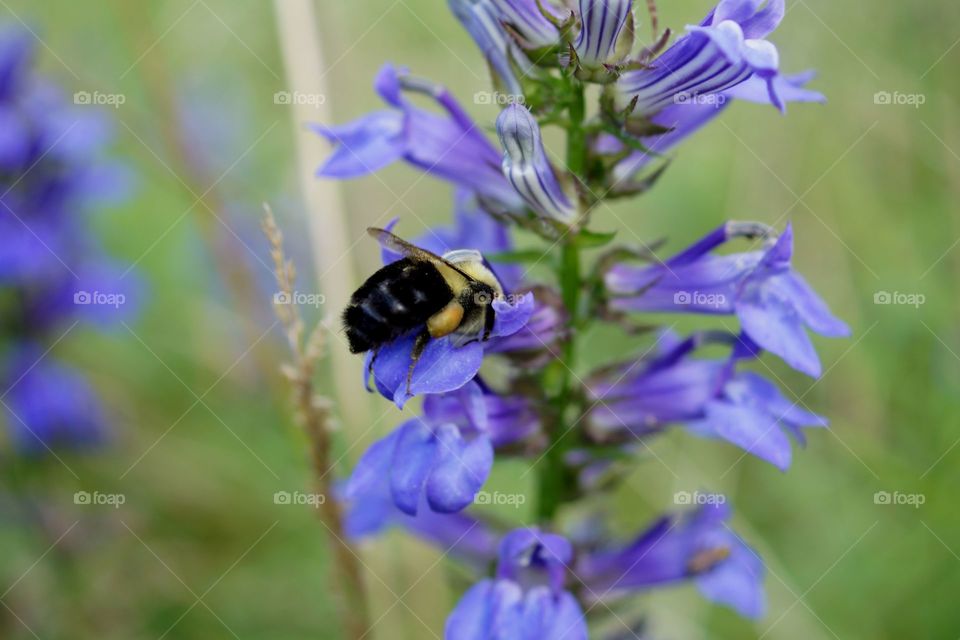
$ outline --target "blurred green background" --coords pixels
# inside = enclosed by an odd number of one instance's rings
[[[59,355],[89,371],[115,418],[115,441],[100,454],[22,465],[14,475],[30,516],[0,521],[0,637],[134,639],[337,638],[323,533],[309,508],[274,504],[274,492],[300,490],[310,482],[304,443],[293,421],[278,368],[286,354],[270,308],[272,291],[266,247],[257,229],[261,201],[276,208],[308,290],[312,268],[304,216],[325,216],[300,205],[294,135],[305,135],[287,106],[274,104],[273,93],[286,89],[273,8],[267,0],[117,0],[96,2],[5,0],[0,15],[36,31],[40,67],[73,91],[122,93],[127,101],[117,109],[116,156],[132,163],[140,180],[134,200],[96,217],[99,232],[114,256],[137,265],[151,292],[141,319],[106,336],[77,330],[56,347]],[[658,441],[619,496],[624,531],[671,507],[674,491],[726,491],[737,508],[733,526],[762,553],[768,567],[769,613],[754,624],[702,601],[690,586],[637,599],[658,638],[958,638],[960,613],[950,602],[960,590],[960,529],[956,488],[960,482],[960,339],[956,298],[960,261],[960,83],[960,6],[949,2],[860,4],[789,0],[786,20],[773,36],[786,71],[816,68],[828,105],[793,105],[785,118],[772,109],[740,103],[684,145],[652,194],[597,212],[594,227],[620,230],[627,239],[668,237],[672,251],[731,217],[796,226],[797,266],[856,332],[850,341],[818,341],[826,373],[818,382],[797,375],[770,357],[761,366],[807,407],[831,418],[831,431],[813,432],[787,475],[724,444],[702,442],[676,429]],[[440,0],[318,1],[329,107],[340,122],[381,106],[370,85],[382,61],[391,60],[448,85],[478,117],[492,123],[496,107],[473,105],[472,94],[488,87],[481,56]],[[437,635],[458,594],[445,588],[450,568],[419,543],[393,535],[364,549],[378,638],[428,638]],[[372,221],[398,214],[408,237],[450,215],[450,188],[398,165],[342,187],[352,240]],[[371,424],[341,424],[341,451],[351,463],[368,440],[394,426],[396,417],[384,401],[370,397]],[[678,29],[701,18],[711,6],[704,0],[660,2],[661,23]],[[585,366],[624,351],[624,336],[599,331],[581,340]],[[74,505],[75,490],[124,494],[122,507]],[[922,507],[875,504],[877,491],[924,495]],[[362,241],[351,256],[360,274],[377,266],[378,251]],[[881,91],[925,96],[920,107],[875,103]],[[875,293],[923,294],[918,306],[875,304]],[[194,147],[182,154],[170,134],[184,126]],[[516,481],[519,469],[498,470],[494,487]]]

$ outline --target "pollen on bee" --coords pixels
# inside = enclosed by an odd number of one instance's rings
[[[452,300],[442,309],[427,320],[427,326],[429,334],[433,338],[441,338],[454,332],[459,326],[463,318],[465,311],[462,305],[456,300]]]

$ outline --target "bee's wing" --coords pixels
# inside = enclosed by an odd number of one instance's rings
[[[476,280],[449,261],[431,252],[416,246],[406,241],[385,229],[371,227],[367,229],[369,235],[377,240],[383,247],[392,251],[411,258],[431,262],[436,266],[451,269],[469,282],[475,282]]]

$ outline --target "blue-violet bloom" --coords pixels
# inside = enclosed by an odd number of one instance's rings
[[[449,617],[445,629],[445,640],[499,640],[509,638],[520,640],[584,640],[588,637],[585,617],[575,597],[563,587],[573,553],[572,546],[565,538],[532,528],[512,531],[502,540],[496,578],[481,581],[468,590]]]
[[[743,223],[727,223],[712,232],[686,250],[662,263],[649,266],[616,265],[604,276],[612,308],[625,311],[737,314],[743,331],[756,344],[780,357],[792,367],[813,377],[821,375],[821,364],[806,329],[827,337],[845,337],[851,334],[846,324],[833,316],[824,302],[792,267],[793,233],[789,224],[779,238],[762,250],[726,255],[714,255],[711,251],[742,233]]]
[[[601,600],[639,590],[693,580],[702,595],[711,601],[731,607],[746,618],[761,618],[765,609],[765,594],[763,588],[765,568],[758,555],[726,525],[731,510],[715,496],[719,504],[706,505],[687,514],[663,517],[631,543],[619,548],[598,550],[579,557],[576,567],[577,576],[589,587],[587,594]]]
[[[497,129],[504,151],[502,165],[503,173],[515,189],[532,209],[543,217],[568,225],[577,220],[579,213],[575,200],[566,193],[547,157],[538,123],[526,107],[515,104],[504,109],[497,120]]]
[[[388,64],[383,67],[375,82],[377,91],[392,109],[369,114],[345,125],[333,126],[314,124],[313,129],[336,146],[335,151],[319,170],[318,174],[323,177],[343,179],[369,175],[401,159],[433,175],[468,189],[506,210],[517,211],[524,209],[522,201],[500,172],[500,153],[461,106],[443,87],[410,77],[407,71]],[[428,94],[445,112],[440,114],[417,107],[404,96],[406,90]]]
[[[634,103],[633,115],[651,117],[669,105],[694,101],[730,88],[756,75],[766,82],[771,103],[782,110],[784,101],[777,91],[776,77],[780,66],[776,46],[763,38],[777,27],[784,14],[784,0],[768,0],[761,9],[759,0],[722,0],[700,25],[688,27],[688,34],[681,38],[645,68],[624,73],[615,85],[616,104],[623,109]]]
[[[581,65],[590,68],[596,68],[613,61],[619,40],[632,10],[632,0],[580,0],[579,4],[581,24],[581,29],[575,43],[574,47]]]

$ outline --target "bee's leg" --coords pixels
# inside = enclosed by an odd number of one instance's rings
[[[489,340],[492,331],[494,327],[496,315],[492,308],[489,307],[484,310],[484,324],[483,341]]]
[[[375,378],[374,367],[375,362],[379,354],[380,347],[376,347],[378,348],[374,349],[367,368],[367,378],[366,382],[368,391],[370,389],[369,384],[369,380],[371,377]]]
[[[416,365],[420,358],[431,337],[428,330],[424,329],[416,338],[411,353],[411,363],[409,367],[406,382],[406,394],[410,396],[410,391],[413,373]]]

